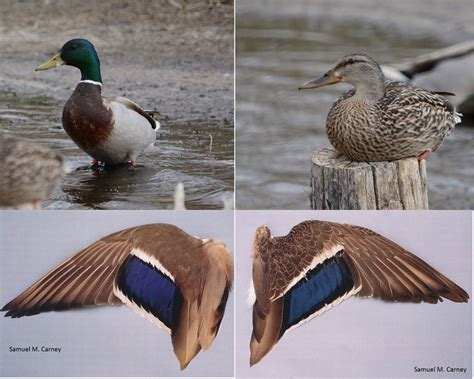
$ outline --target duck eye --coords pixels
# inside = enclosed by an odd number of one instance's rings
[[[72,47],[70,47],[74,50],[77,49],[77,45],[72,45]]]
[[[349,64],[353,64],[354,63],[354,59],[350,58],[347,62]]]

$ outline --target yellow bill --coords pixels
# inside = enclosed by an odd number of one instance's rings
[[[35,71],[46,70],[62,65],[66,64],[65,63],[62,59],[61,60],[60,53],[56,53],[51,59],[37,67],[35,70]]]

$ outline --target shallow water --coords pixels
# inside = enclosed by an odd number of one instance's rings
[[[236,50],[237,54],[236,68],[237,188],[236,206],[240,209],[309,209],[310,156],[313,150],[330,145],[325,132],[325,121],[330,106],[347,87],[342,85],[326,87],[319,90],[297,91],[299,85],[324,73],[342,56],[353,51],[366,51],[382,63],[393,63],[446,46],[446,42],[439,40],[436,34],[417,33],[401,28],[388,27],[382,22],[367,22],[355,18],[350,21],[337,19],[333,12],[326,14],[324,8],[317,14],[310,15],[298,11],[298,5],[310,4],[310,9],[314,3],[300,1],[288,6],[288,13],[279,7],[264,10],[246,9],[246,3],[251,8],[259,8],[247,1],[240,1],[237,10]],[[427,159],[430,209],[451,209],[474,208],[474,127],[462,125],[447,138],[439,150]],[[352,11],[345,9],[346,16]]]
[[[199,121],[174,123],[169,120],[162,120],[155,147],[138,158],[136,169],[127,165],[97,170],[90,167],[91,158],[77,147],[62,129],[61,122],[62,104],[48,97],[40,97],[26,98],[10,92],[0,92],[0,128],[13,135],[31,140],[59,151],[65,156],[68,173],[58,189],[53,194],[51,198],[43,202],[42,209],[173,209],[173,193],[178,182],[183,182],[186,196],[185,204],[188,209],[222,209],[224,200],[232,196],[233,192],[234,168],[233,153],[234,137],[233,128],[227,125],[212,125]],[[212,135],[212,149],[210,145]]]

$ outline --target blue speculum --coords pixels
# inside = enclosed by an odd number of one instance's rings
[[[133,256],[128,261],[119,273],[117,280],[118,287],[130,300],[139,305],[145,310],[156,317],[169,328],[173,330],[179,321],[179,316],[183,300],[182,295],[171,279],[152,265],[143,261],[137,257]]]
[[[337,254],[321,263],[311,270],[293,287],[284,295],[284,310],[282,323],[280,331],[280,337],[288,329],[302,321],[321,309],[326,305],[331,303],[348,292],[353,289],[354,285],[352,275],[347,264],[341,254]]]

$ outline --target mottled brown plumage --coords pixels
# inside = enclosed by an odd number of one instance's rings
[[[48,148],[29,141],[22,140],[0,133],[0,208],[8,207],[15,208],[38,208],[42,200],[48,198],[56,187],[64,174],[64,162],[62,156]]]
[[[207,350],[217,334],[224,312],[233,276],[233,265],[228,251],[221,242],[214,240],[204,240],[191,236],[175,226],[166,224],[150,224],[124,230],[105,237],[78,252],[45,275],[24,292],[4,306],[3,311],[7,311],[5,316],[15,318],[34,315],[39,313],[105,305],[115,305],[124,303],[132,308],[135,312],[156,322],[140,305],[133,302],[117,289],[117,277],[132,256],[139,256],[170,275],[184,298],[177,326],[170,331],[175,352],[183,370],[201,349]]]
[[[469,297],[465,291],[418,257],[386,238],[368,229],[357,226],[318,221],[306,221],[294,227],[287,236],[272,238],[269,229],[263,226],[257,230],[253,249],[253,283],[256,299],[253,309],[253,331],[250,345],[251,353],[250,364],[255,364],[269,352],[286,331],[281,329],[285,295],[312,270],[324,264],[333,257],[337,260],[343,259],[349,268],[354,285],[334,302],[319,310],[312,316],[320,314],[339,302],[352,295],[378,298],[386,301],[407,302],[426,302],[434,304],[445,298],[455,302],[467,302]]]
[[[443,94],[430,91],[405,83],[386,80],[377,62],[365,54],[351,54],[346,56],[332,69],[322,77],[306,83],[300,88],[305,89],[316,88],[345,81],[354,86],[354,89],[348,90],[334,103],[329,112],[326,125],[326,130],[330,141],[337,151],[355,161],[378,161],[393,160],[421,156],[424,152],[434,151],[452,131],[456,123],[460,122],[460,117]]]

